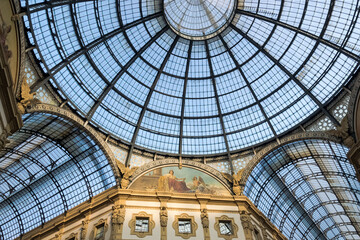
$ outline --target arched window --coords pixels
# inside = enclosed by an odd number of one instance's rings
[[[254,203],[279,229],[288,239],[360,239],[360,184],[356,179],[354,169],[346,157],[348,149],[340,144],[323,140],[304,140],[287,144],[278,148],[265,156],[253,170],[247,181],[244,192]]]
[[[88,134],[69,121],[58,116],[46,113],[32,113],[23,116],[24,126],[10,138],[11,142],[6,149],[0,150],[0,239],[12,239],[35,228],[81,203],[91,198],[95,195],[111,187],[116,185],[114,174],[103,151]]]

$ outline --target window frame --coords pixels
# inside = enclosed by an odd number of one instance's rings
[[[130,228],[130,235],[135,235],[139,238],[143,238],[146,236],[151,236],[152,234],[152,232],[155,227],[155,221],[154,223],[152,214],[149,214],[143,211],[142,211],[138,213],[134,213],[132,216],[132,218],[129,222],[128,225]],[[135,231],[136,229],[136,221],[139,219],[148,219],[148,230],[147,232]]]
[[[102,217],[98,222],[93,225],[93,230],[92,230],[90,239],[97,240],[104,240],[105,238],[106,233],[108,229],[108,225],[106,219],[102,219]],[[97,238],[96,236],[99,228],[102,227],[103,225],[103,234],[102,236]]]
[[[239,228],[235,223],[234,218],[231,218],[225,215],[220,216],[222,217],[216,217],[214,227],[218,234],[218,237],[227,240],[232,240],[233,238],[237,239],[238,237],[237,233],[238,233]],[[231,227],[231,234],[222,234],[220,230],[220,223],[223,223],[221,222],[226,223],[224,222],[230,223]]]
[[[149,217],[136,217],[135,220],[135,227],[134,231],[136,232],[145,233],[149,232],[149,221],[150,223],[149,219],[150,221]],[[141,230],[143,229],[144,223],[143,225],[144,221],[145,219],[147,222],[146,227],[146,231],[138,231],[137,226],[138,226],[137,222],[139,221],[143,221],[141,223]]]
[[[187,239],[191,237],[196,237],[196,231],[198,227],[198,226],[194,219],[194,216],[189,216],[188,214],[184,213],[183,213],[179,215],[175,215],[173,224],[172,225],[172,226],[175,231],[175,235],[178,236],[182,237],[183,239]],[[191,232],[189,233],[183,233],[179,231],[179,221],[188,221],[190,222]]]

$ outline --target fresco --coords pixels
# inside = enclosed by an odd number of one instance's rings
[[[190,168],[184,167],[180,169],[176,166],[172,167],[166,167],[154,169],[154,170],[141,176],[131,185],[130,189],[133,189],[147,191],[166,191],[180,193],[199,193],[217,195],[230,195],[229,191],[218,181],[212,177],[198,170]]]

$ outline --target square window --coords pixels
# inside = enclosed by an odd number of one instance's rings
[[[191,220],[189,219],[179,219],[178,221],[179,233],[190,233],[192,232],[191,225]]]
[[[232,235],[233,233],[231,221],[219,221],[219,227],[221,236],[222,235]]]
[[[97,226],[96,227],[96,231],[95,238],[93,239],[98,240],[105,238],[104,237],[104,224],[104,223]]]
[[[136,217],[135,230],[135,232],[148,232],[149,230],[149,218],[146,218]]]

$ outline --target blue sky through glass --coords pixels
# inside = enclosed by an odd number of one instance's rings
[[[191,40],[179,37],[169,28],[161,10],[162,1],[118,1],[109,0],[62,5],[38,11],[34,6],[42,1],[23,1],[22,6],[28,5],[31,13],[24,18],[25,24],[33,30],[28,33],[30,42],[38,47],[34,52],[36,57],[43,60],[42,69],[53,77],[52,83],[78,113],[105,132],[134,145],[162,152],[190,155],[218,154],[230,151],[238,151],[277,137],[296,127],[316,111],[327,111],[324,106],[333,98],[350,79],[359,66],[360,40],[359,2],[354,0],[329,2],[324,0],[312,1],[246,1],[239,5],[229,26],[219,34],[207,40]]]

